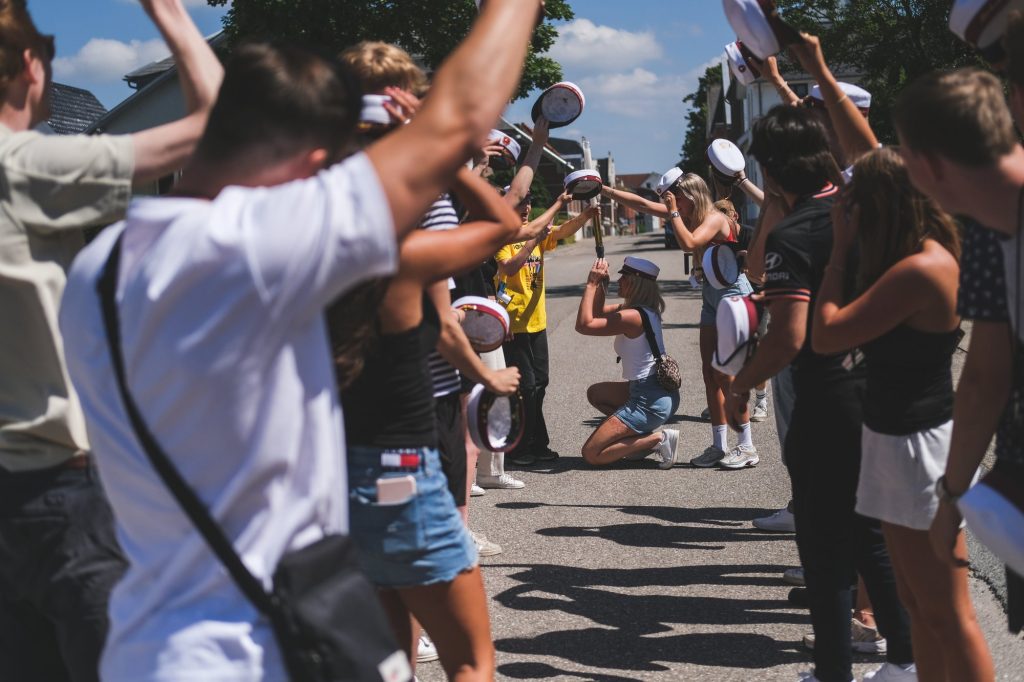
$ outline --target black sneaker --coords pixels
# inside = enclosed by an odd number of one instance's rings
[[[535,454],[536,461],[553,461],[559,459],[560,455],[555,451],[554,451],[549,447]]]
[[[788,602],[793,606],[800,608],[809,608],[810,604],[810,601],[807,589],[804,587],[795,587],[788,593]]]
[[[527,453],[522,453],[509,458],[508,457],[508,462],[517,466],[529,466],[535,464],[537,460],[537,458],[531,454]]]

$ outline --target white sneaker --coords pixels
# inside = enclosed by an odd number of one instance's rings
[[[436,647],[425,631],[420,634],[417,646],[417,655],[416,659],[417,663],[424,663],[437,660],[439,657]]]
[[[677,450],[679,434],[679,430],[669,429],[662,430],[662,441],[657,445],[656,451],[661,459],[658,467],[662,469],[669,469],[677,462]]]
[[[804,571],[802,567],[796,567],[784,570],[782,578],[784,583],[800,587],[804,587],[805,585]]]
[[[712,445],[706,448],[702,454],[692,458],[689,462],[692,466],[706,468],[715,466],[725,455],[724,451]]]
[[[486,490],[485,490],[475,482],[471,484],[470,492],[470,496],[473,497],[482,496],[486,494]]]
[[[499,476],[482,476],[478,475],[476,480],[479,487],[483,489],[521,489],[525,487],[525,482],[514,477],[510,474],[504,473]]]
[[[856,653],[884,655],[887,651],[887,641],[879,633],[877,629],[865,625],[854,617],[851,621],[851,650]],[[803,636],[803,643],[806,648],[812,650],[814,649],[815,638],[814,634],[808,634]],[[871,679],[866,677],[863,679]]]
[[[769,414],[768,411],[767,398],[760,400],[756,400],[754,405],[750,412],[750,422],[762,422],[768,419]]]
[[[469,531],[477,547],[479,556],[484,557],[494,556],[503,553],[502,547],[496,543],[488,540],[484,534],[473,531]]]
[[[739,469],[756,466],[759,462],[759,458],[756,448],[751,445],[737,445],[726,455],[718,462],[719,466],[729,469]]]
[[[887,662],[875,670],[865,674],[863,678],[865,682],[869,681],[878,682],[916,682],[917,678],[917,674],[916,665],[912,663],[906,666],[899,665]]]
[[[757,518],[752,521],[754,527],[764,531],[775,532],[784,532],[791,533],[795,532],[795,522],[793,514],[789,511],[788,507],[784,507],[769,516]]]

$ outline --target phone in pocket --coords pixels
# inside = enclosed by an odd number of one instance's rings
[[[401,505],[409,501],[415,496],[417,491],[416,480],[411,474],[398,477],[380,478],[376,480],[377,496],[377,504],[385,506]]]

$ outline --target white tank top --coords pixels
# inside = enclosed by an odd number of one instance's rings
[[[634,339],[621,334],[617,335],[614,340],[614,349],[621,360],[622,368],[622,378],[628,381],[646,378],[652,373],[655,363],[655,358],[652,354],[644,333]],[[660,351],[664,354],[664,345],[661,321],[660,317],[651,308],[644,308],[653,330]]]

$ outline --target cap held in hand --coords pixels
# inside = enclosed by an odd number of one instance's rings
[[[600,194],[603,184],[600,176],[596,171],[588,169],[585,169],[569,173],[564,179],[564,191],[571,194],[574,199],[585,200],[593,198]]]
[[[788,45],[800,42],[800,34],[779,17],[774,0],[723,0],[723,6],[728,20],[739,40],[758,58],[763,60],[778,53]]]
[[[474,296],[466,296],[458,299],[452,303],[452,307],[463,312],[464,316],[461,326],[474,351],[481,352],[487,352],[495,350],[500,347],[507,337],[510,329],[510,318],[504,307],[486,298]]]
[[[546,89],[538,98],[532,108],[532,118],[535,123],[543,115],[549,123],[549,128],[555,128],[567,126],[577,119],[583,112],[585,105],[585,98],[581,89],[572,82],[558,82]]]

